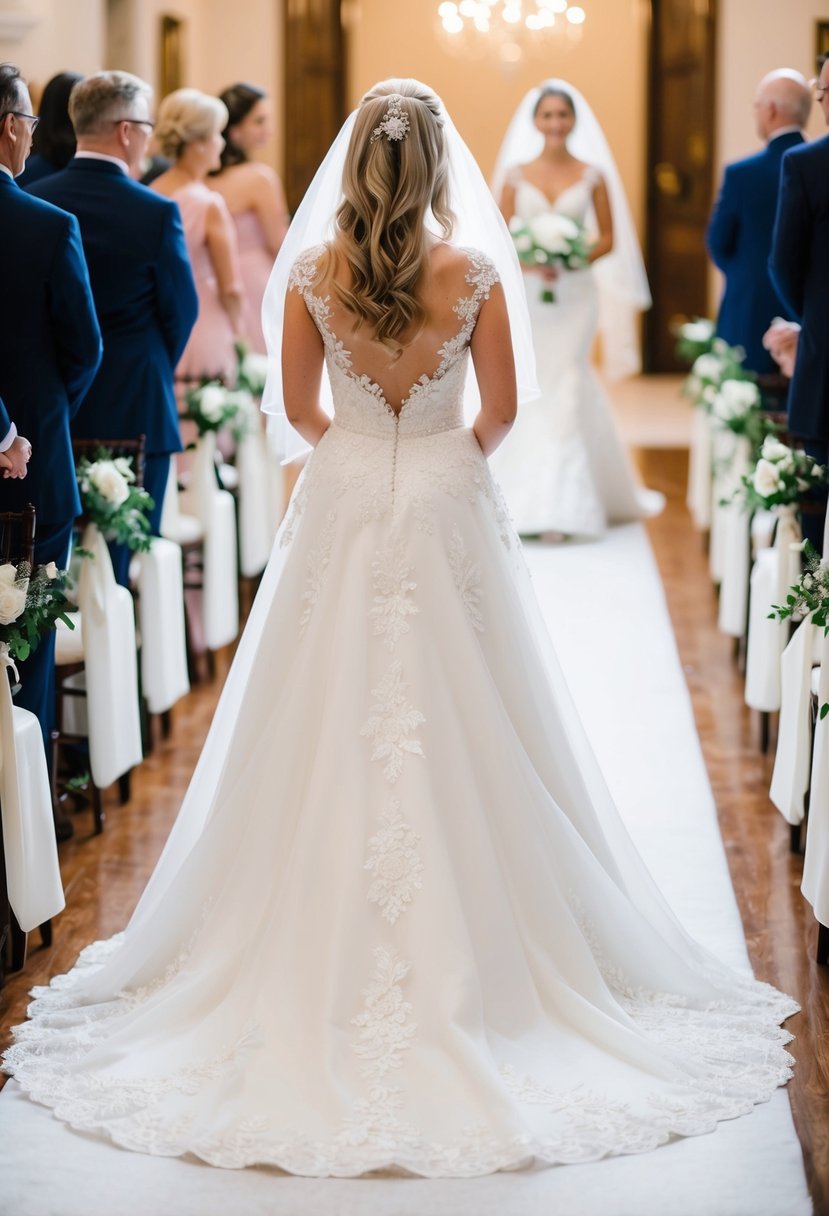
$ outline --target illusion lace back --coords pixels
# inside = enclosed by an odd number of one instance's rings
[[[493,474],[501,486],[516,527],[521,534],[552,532],[588,537],[601,536],[609,523],[633,520],[662,509],[664,499],[638,486],[614,423],[611,406],[590,362],[598,323],[599,301],[593,270],[589,268],[562,272],[552,286],[555,299],[552,304],[540,298],[546,285],[538,275],[526,274],[525,279],[533,329],[540,398],[521,407],[514,429],[492,459]],[[515,188],[515,215],[525,221],[550,211],[587,223],[598,173],[589,166],[581,178],[552,201],[515,168],[507,178]]]
[[[252,611],[197,769],[164,853],[124,934],[86,949],[73,971],[39,990],[4,1064],[29,1094],[74,1126],[144,1153],[196,1156],[225,1168],[264,1162],[297,1174],[346,1176],[391,1166],[432,1177],[481,1174],[531,1161],[566,1163],[649,1150],[675,1136],[701,1133],[765,1100],[789,1077],[788,1035],[778,1024],[797,1009],[788,997],[721,964],[686,936],[655,888],[615,811],[538,618],[519,546],[474,435],[462,422],[462,388],[474,325],[496,278],[488,259],[468,250],[467,290],[455,307],[458,326],[396,413],[375,381],[360,373],[331,323],[332,301],[315,284],[315,250],[298,260],[292,277],[324,339],[336,414],[302,475]]]

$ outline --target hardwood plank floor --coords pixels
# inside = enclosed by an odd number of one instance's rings
[[[829,1216],[829,969],[814,965],[816,923],[799,890],[803,859],[790,855],[788,826],[767,800],[774,749],[764,758],[759,751],[759,724],[742,703],[742,679],[732,659],[732,643],[716,631],[716,603],[701,539],[692,527],[684,505],[687,451],[647,448],[636,454],[645,482],[667,495],[666,513],[647,525],[665,588],[717,805],[728,859],[756,975],[792,993],[804,1010],[791,1024],[797,1038],[792,1048],[799,1064],[789,1090],[817,1216]],[[25,971],[11,976],[0,994],[0,1047],[9,1043],[9,1027],[24,1019],[28,988],[70,968],[83,945],[122,929],[161,850],[197,758],[230,657],[222,655],[215,682],[197,687],[175,710],[172,737],[160,743],[134,776],[131,803],[117,807],[114,790],[106,796],[107,822],[103,836],[93,837],[91,812],[76,815],[76,837],[61,846],[61,863],[68,908],[55,923],[54,946],[45,951],[33,933]]]

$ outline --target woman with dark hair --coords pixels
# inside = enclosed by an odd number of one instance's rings
[[[228,111],[229,121],[223,133],[226,143],[221,159],[221,168],[211,179],[211,187],[224,197],[237,228],[241,270],[245,291],[245,299],[242,329],[252,349],[265,354],[265,345],[260,316],[263,297],[273,263],[288,226],[287,207],[280,179],[271,167],[252,158],[271,139],[272,119],[270,102],[263,89],[240,82],[223,91],[220,96]]]
[[[45,87],[38,111],[40,120],[33,137],[32,151],[24,171],[17,180],[19,185],[26,189],[37,181],[64,168],[74,156],[76,148],[75,134],[68,112],[69,97],[75,85],[83,79],[79,73],[62,72],[52,78]]]

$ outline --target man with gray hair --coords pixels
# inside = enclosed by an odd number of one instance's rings
[[[706,233],[710,256],[726,278],[717,324],[718,337],[746,349],[746,367],[760,374],[776,371],[773,359],[763,345],[762,339],[774,317],[790,317],[771,280],[768,265],[780,178],[780,167],[784,152],[804,142],[802,133],[811,109],[811,96],[806,79],[797,71],[782,68],[762,78],[754,98],[756,131],[766,145],[763,151],[727,166],[721,190]]]
[[[152,130],[150,87],[137,77],[123,71],[102,71],[76,84],[68,104],[77,139],[77,154],[65,169],[35,184],[29,192],[70,212],[78,218],[104,344],[103,364],[72,427],[74,436],[114,440],[146,435],[145,486],[155,503],[151,516],[152,532],[158,534],[171,454],[181,449],[173,373],[197,316],[198,302],[177,204],[136,182]],[[127,585],[130,552],[121,546],[112,548],[116,578]]]

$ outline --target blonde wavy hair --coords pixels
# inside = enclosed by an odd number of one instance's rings
[[[164,98],[159,106],[155,131],[155,139],[163,155],[174,160],[178,159],[187,145],[199,139],[206,139],[223,130],[228,121],[228,112],[224,103],[219,99],[192,88],[182,88],[171,93]]]
[[[428,88],[413,79],[389,79],[374,86],[361,100],[346,156],[343,178],[344,199],[336,213],[337,233],[328,257],[344,259],[350,273],[350,285],[332,284],[337,301],[357,318],[357,325],[370,324],[375,338],[401,355],[400,335],[414,323],[418,331],[427,318],[417,292],[427,265],[429,248],[425,222],[430,209],[445,239],[450,238],[455,220],[448,203],[448,163],[439,100]],[[399,95],[409,123],[409,133],[397,141],[383,135],[371,137],[384,119],[392,95]],[[321,266],[323,278],[330,267]]]

